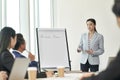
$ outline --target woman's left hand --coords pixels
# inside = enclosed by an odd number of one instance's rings
[[[29,52],[28,58],[29,57],[31,61],[34,61],[35,60],[35,56],[31,53]]]
[[[87,53],[89,54],[93,54],[93,50],[91,48],[90,50],[86,50]]]

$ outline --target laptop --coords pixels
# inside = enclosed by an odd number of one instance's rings
[[[9,78],[9,80],[24,80],[25,75],[29,64],[30,60],[25,58],[16,58],[13,65]]]

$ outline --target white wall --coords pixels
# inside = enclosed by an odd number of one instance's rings
[[[100,62],[101,60],[100,66],[100,70],[105,69],[107,65],[108,61],[108,57],[110,56],[114,56],[116,55],[119,48],[120,42],[120,37],[117,37],[120,35],[120,31],[117,26],[116,23],[116,19],[113,13],[112,12],[111,8],[113,4],[114,0],[54,0],[54,27],[58,27],[67,28],[68,40],[69,46],[70,56],[72,63],[72,70],[79,70],[79,64],[80,54],[77,53],[76,50],[78,46],[80,38],[82,33],[87,32],[86,20],[91,17],[96,19],[97,23],[97,28],[98,32],[104,35],[104,42],[105,52],[104,54],[100,56]]]

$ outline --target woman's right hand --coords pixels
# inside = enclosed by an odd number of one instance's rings
[[[81,50],[79,47],[77,50],[78,53],[82,51]]]
[[[0,71],[0,80],[7,80],[8,77],[6,72],[4,71]]]

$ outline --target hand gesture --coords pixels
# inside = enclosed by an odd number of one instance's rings
[[[33,61],[35,60],[35,57],[30,51],[28,56],[32,62]]]
[[[79,47],[77,50],[78,53],[82,51]]]
[[[93,54],[93,50],[91,48],[90,50],[86,50],[87,53],[89,54]]]
[[[8,77],[6,72],[4,71],[0,71],[0,80],[7,80]]]

